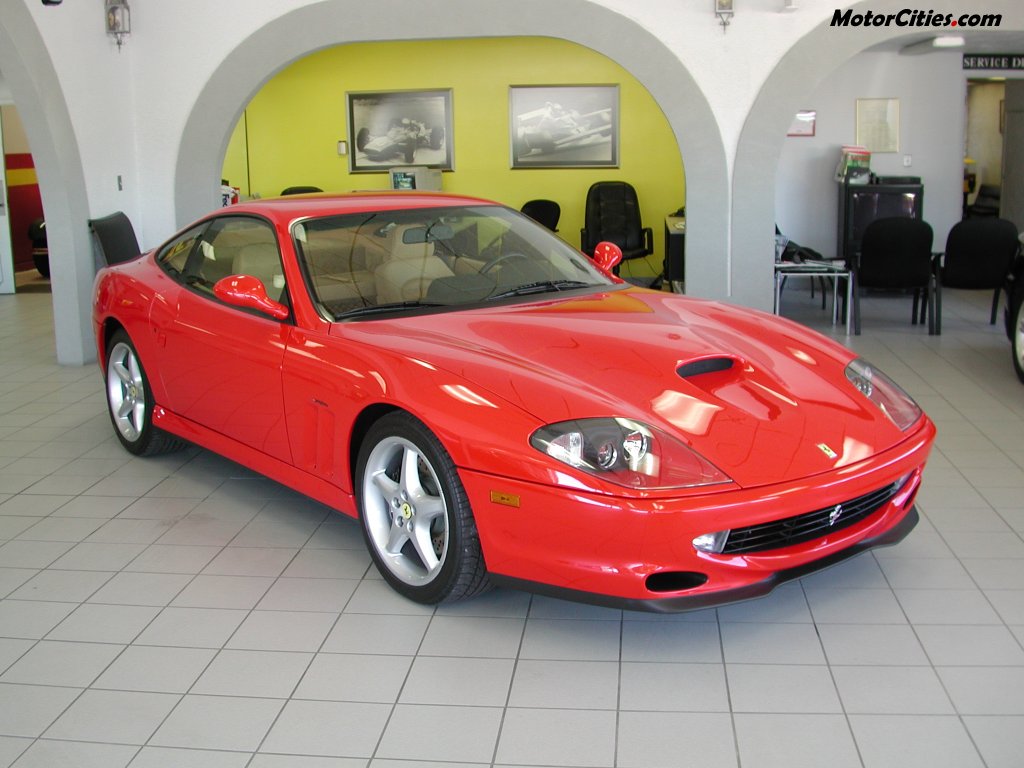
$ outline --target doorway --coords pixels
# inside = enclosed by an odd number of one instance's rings
[[[972,78],[967,80],[965,145],[964,152],[964,218],[968,215],[970,209],[981,201],[999,199],[1003,183],[1003,136],[1005,128],[1005,78]]]

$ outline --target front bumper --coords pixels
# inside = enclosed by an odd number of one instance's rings
[[[834,564],[873,547],[898,543],[913,529],[919,517],[913,504],[936,429],[926,418],[922,426],[904,442],[884,453],[832,472],[784,484],[668,498],[635,498],[603,496],[460,470],[461,477],[473,505],[484,556],[494,583],[590,603],[650,611],[677,611],[701,608],[765,595],[779,584]],[[696,551],[691,541],[701,534],[785,519],[853,499],[897,481],[906,478],[893,498],[855,524],[804,543],[753,553],[718,555]]]

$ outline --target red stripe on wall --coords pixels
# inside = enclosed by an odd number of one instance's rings
[[[7,169],[11,170],[30,169],[34,168],[33,159],[31,153],[13,153],[5,155],[5,162]]]

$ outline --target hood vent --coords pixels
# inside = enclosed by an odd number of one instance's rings
[[[702,374],[722,372],[731,369],[735,362],[733,358],[727,357],[715,357],[696,360],[684,364],[677,369],[678,375],[683,378],[688,378]]]

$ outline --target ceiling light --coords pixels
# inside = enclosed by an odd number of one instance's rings
[[[900,51],[901,54],[914,55],[933,52],[944,49],[959,48],[965,46],[965,40],[962,36],[956,35],[949,35],[947,36],[938,36],[904,46]]]

